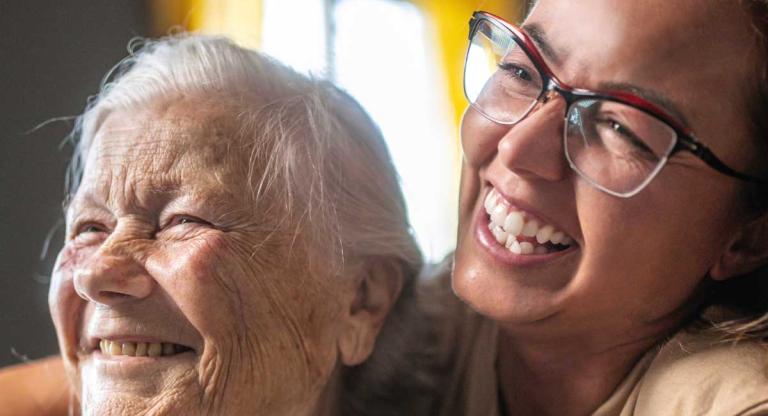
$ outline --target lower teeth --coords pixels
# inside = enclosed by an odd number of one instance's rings
[[[488,227],[497,242],[511,252],[520,255],[529,255],[533,254],[540,255],[551,253],[564,250],[568,248],[567,245],[548,243],[542,245],[528,241],[519,241],[513,236],[509,235],[499,226],[494,223],[491,219],[488,224]]]

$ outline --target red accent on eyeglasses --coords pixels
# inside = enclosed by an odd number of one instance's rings
[[[504,19],[491,13],[482,11],[476,13],[490,17],[502,24],[521,40],[525,45],[526,50],[539,68],[547,77],[554,81],[557,86],[562,89],[569,92],[592,94],[617,100],[638,108],[650,113],[666,122],[681,135],[690,136],[693,134],[692,130],[679,122],[670,114],[662,108],[655,104],[637,95],[626,91],[608,90],[591,90],[573,87],[558,78],[549,67],[539,51],[534,41],[529,37],[527,33],[520,28],[508,22]]]

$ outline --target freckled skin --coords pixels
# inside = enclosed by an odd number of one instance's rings
[[[67,371],[83,406],[83,415],[151,414],[156,415],[237,414],[310,415],[337,367],[336,341],[341,329],[340,312],[354,294],[352,284],[305,268],[306,255],[300,245],[288,253],[288,244],[294,237],[280,234],[276,220],[254,212],[247,190],[247,152],[229,137],[226,110],[201,110],[193,98],[160,102],[150,108],[111,112],[98,132],[89,152],[83,181],[67,212],[68,238],[55,266],[49,301]],[[117,371],[102,371],[91,355],[81,349],[81,337],[96,329],[105,327],[157,332],[196,350],[190,359],[176,366],[161,366],[136,378]],[[196,221],[184,223],[174,222],[179,215],[192,216]]]

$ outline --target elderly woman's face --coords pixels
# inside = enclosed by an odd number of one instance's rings
[[[572,334],[626,335],[629,328],[654,331],[674,321],[675,311],[689,301],[706,274],[719,262],[741,221],[736,204],[741,182],[716,172],[690,153],[676,153],[649,186],[633,198],[621,199],[599,191],[575,174],[564,157],[562,144],[565,104],[558,95],[512,127],[494,124],[472,109],[467,110],[462,125],[462,143],[465,154],[460,205],[460,226],[453,284],[459,296],[484,314],[518,328],[546,324]],[[636,86],[662,96],[679,109],[701,141],[731,167],[749,172],[749,155],[756,150],[749,136],[746,105],[754,63],[748,17],[740,9],[739,2],[650,0],[623,2],[603,0],[541,0],[522,28],[536,32],[558,59],[545,59],[556,75],[571,86],[599,90],[608,85]],[[549,225],[573,239],[570,249],[539,255],[514,255],[486,232],[490,214],[499,204],[539,222],[539,229]],[[487,208],[484,203],[491,192],[502,196],[491,198]]]
[[[347,283],[308,272],[299,243],[301,236],[281,235],[279,211],[268,213],[269,200],[255,205],[247,181],[249,148],[230,137],[231,126],[224,110],[200,110],[205,106],[188,99],[165,102],[144,110],[112,112],[100,128],[89,151],[83,181],[67,212],[68,237],[55,267],[49,302],[63,353],[86,414],[298,414],[313,407],[337,364],[336,342],[340,332],[342,306],[352,290]]]

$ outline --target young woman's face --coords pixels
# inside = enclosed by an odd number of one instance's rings
[[[542,324],[584,334],[593,327],[605,334],[674,324],[676,311],[687,305],[709,271],[720,258],[742,219],[738,212],[739,181],[716,172],[689,152],[675,153],[657,177],[638,195],[625,200],[599,191],[571,170],[564,156],[562,142],[565,101],[557,95],[512,127],[493,123],[470,107],[465,114],[462,127],[464,159],[460,205],[460,222],[453,283],[456,293],[476,310],[514,329],[534,328]],[[544,59],[561,80],[575,87],[599,90],[609,85],[649,91],[671,104],[693,131],[720,159],[737,170],[749,171],[750,155],[757,148],[748,134],[747,102],[754,62],[748,17],[736,2],[643,0],[628,2],[601,0],[541,0],[522,27],[529,32],[536,31],[554,55]],[[537,220],[539,230],[547,225],[572,241],[568,249],[541,254],[516,254],[496,241],[488,227],[494,208],[504,213],[518,211],[526,222]],[[495,220],[507,221],[500,213]]]

